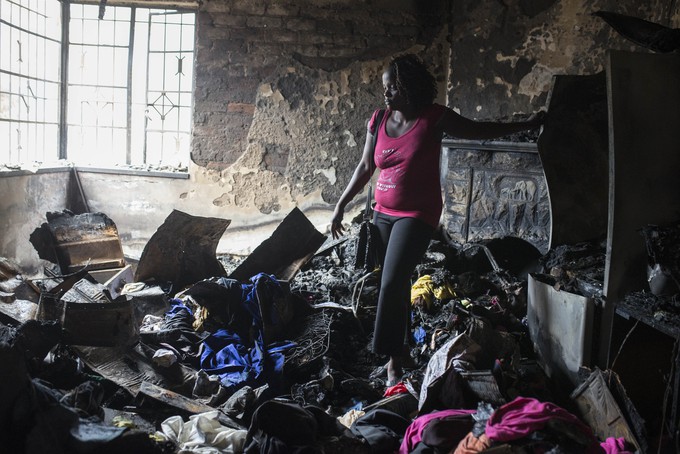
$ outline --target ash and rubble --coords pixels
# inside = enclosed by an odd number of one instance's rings
[[[473,244],[459,245],[440,234],[434,239],[412,278],[411,364],[396,391],[386,386],[385,358],[370,351],[380,270],[367,271],[353,267],[358,226],[354,223],[341,241],[327,242],[280,289],[274,276],[258,275],[247,284],[227,277],[245,261],[245,257],[219,256],[225,275],[206,279],[170,294],[171,284],[131,283],[119,298],[137,297],[136,315],[141,327],[133,345],[83,346],[63,344],[63,332],[57,321],[37,321],[29,312],[55,284],[55,275],[22,278],[20,267],[8,260],[2,261],[2,324],[0,332],[0,352],[10,373],[3,376],[3,439],[18,452],[122,452],[189,452],[187,433],[204,427],[203,441],[217,452],[267,452],[265,446],[284,446],[307,447],[315,452],[396,452],[406,426],[420,415],[455,408],[490,414],[499,407],[522,397],[575,409],[566,390],[555,388],[537,361],[526,325],[528,272],[560,278],[564,289],[595,291],[603,265],[600,243],[565,247],[542,257],[534,247],[518,238],[501,238]],[[231,327],[245,340],[238,350],[244,357],[276,345],[284,350],[250,359],[252,363],[234,376],[223,363],[206,372],[204,358],[208,338]],[[580,453],[586,441],[563,430],[545,427],[533,437],[502,443],[529,452],[539,446]],[[252,317],[225,295],[238,291],[257,293],[260,311],[269,310],[285,324],[272,325],[258,334],[253,332]],[[391,440],[377,447],[360,427],[364,417],[383,411],[401,418],[401,431],[390,427]],[[254,371],[254,364],[276,358],[280,372],[267,377]],[[289,429],[300,417],[310,424],[306,431]],[[3,310],[12,305],[23,309]]]

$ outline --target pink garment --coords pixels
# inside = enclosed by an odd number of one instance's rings
[[[504,442],[523,438],[545,427],[548,421],[557,419],[571,424],[583,433],[586,437],[592,439],[587,452],[602,452],[601,448],[590,427],[585,424],[574,415],[556,405],[549,402],[541,402],[533,398],[519,397],[499,408],[492,415],[487,422],[485,433],[492,442]]]
[[[460,409],[451,409],[447,410],[438,411],[423,415],[417,418],[410,424],[405,433],[399,450],[399,454],[407,454],[412,451],[415,447],[422,439],[422,433],[425,428],[432,420],[444,418],[450,416],[454,416],[467,415],[476,413],[476,410]]]
[[[627,445],[625,439],[621,437],[620,438],[608,437],[605,442],[600,443],[600,445],[604,450],[605,454],[633,454],[633,451],[627,449]]]
[[[378,134],[374,156],[374,161],[380,172],[375,189],[376,211],[392,216],[418,218],[437,228],[442,208],[442,199],[439,170],[442,134],[437,132],[437,124],[442,117],[446,108],[438,103],[426,107],[411,129],[395,139],[387,135],[385,126],[388,118],[394,113],[387,108],[382,122],[377,130]],[[369,130],[375,131],[376,110],[369,123]]]

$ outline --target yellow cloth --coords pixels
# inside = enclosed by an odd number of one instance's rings
[[[444,285],[435,287],[433,283],[430,275],[423,275],[415,282],[411,289],[411,301],[412,305],[422,304],[427,309],[431,308],[433,300],[433,297],[441,300],[456,297],[455,292],[448,282]]]

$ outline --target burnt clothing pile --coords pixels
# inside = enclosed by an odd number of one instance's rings
[[[2,407],[3,443],[18,452],[134,452],[359,453],[472,453],[499,446],[507,452],[625,452],[629,448],[622,439],[599,440],[570,407],[568,397],[553,387],[534,357],[526,325],[526,273],[540,266],[536,250],[513,239],[461,246],[440,238],[433,241],[413,278],[409,347],[411,362],[399,384],[388,388],[384,364],[388,359],[370,351],[380,272],[353,269],[353,242],[351,238],[320,249],[291,279],[284,280],[274,274],[258,273],[243,281],[219,275],[193,283],[175,293],[164,291],[154,311],[139,318],[139,326],[123,344],[97,346],[63,343],[63,331],[57,323],[32,320],[14,325],[8,319],[0,350],[12,374],[4,376]],[[126,301],[159,300],[153,284],[133,283],[120,291]]]

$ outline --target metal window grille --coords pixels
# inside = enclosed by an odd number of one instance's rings
[[[53,161],[58,158],[59,79],[61,43],[60,10],[58,1],[16,0],[0,0],[0,163],[7,165],[23,163]]]
[[[107,6],[104,18],[99,20],[99,7],[95,5],[71,5],[69,65],[68,157],[78,162],[93,162],[111,164],[185,165],[189,158],[191,126],[194,14],[141,8]]]
[[[64,158],[79,164],[114,165],[122,164],[184,166],[189,159],[191,121],[195,13],[133,7],[90,4],[52,0],[0,0],[0,163],[15,164]]]

